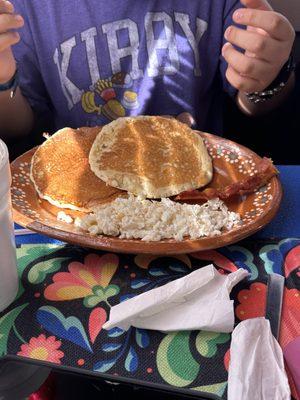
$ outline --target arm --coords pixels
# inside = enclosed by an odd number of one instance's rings
[[[18,89],[15,95],[11,100],[10,95],[10,91],[4,91],[0,92],[0,137],[17,136],[17,135],[26,134],[32,129],[34,121],[33,112],[29,104]],[[16,70],[16,63],[11,50],[11,46],[17,43],[20,39],[19,34],[11,31],[22,26],[24,22],[22,18],[13,14],[14,10],[12,4],[2,0],[0,0],[0,85],[10,81]]]
[[[8,91],[0,93],[0,137],[4,138],[9,137],[24,135],[28,134],[32,130],[34,122],[34,117],[33,112],[30,106],[27,101],[22,95],[18,88],[13,99],[10,98],[10,92]]]
[[[293,45],[295,37],[295,32],[289,21],[282,15],[275,12],[270,5],[267,0],[239,0],[247,8],[236,10],[233,15],[233,21],[238,24],[248,28],[242,29],[232,25],[226,31],[224,36],[227,41],[222,50],[222,54],[228,65],[226,73],[226,77],[232,86],[238,90],[238,94],[236,98],[237,104],[245,114],[254,116],[263,114],[272,110],[282,104],[291,92],[294,86],[295,78],[292,74],[290,80],[282,91],[271,99],[262,104],[253,104],[247,98],[246,93],[260,92],[266,89],[275,79],[289,58]],[[235,48],[244,49],[244,52],[239,51]]]

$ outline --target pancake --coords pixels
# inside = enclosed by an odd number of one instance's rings
[[[199,188],[205,186],[211,181],[213,174],[212,162],[201,136],[186,125],[174,119],[150,116],[120,118],[105,126],[97,137],[91,149],[89,160],[92,171],[101,179],[110,185],[136,195],[151,198],[162,198],[176,195],[182,192]]]
[[[83,211],[89,211],[91,207],[96,206],[114,199],[121,193],[118,189],[110,187],[96,176],[91,170],[89,166],[88,157],[91,147],[101,128],[97,127],[93,128],[82,128],[75,130],[70,128],[66,128],[59,131],[52,136],[37,149],[32,159],[30,177],[39,196],[54,205],[61,208],[66,208]]]

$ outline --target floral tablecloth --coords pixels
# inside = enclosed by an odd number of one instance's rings
[[[71,246],[35,235],[18,237],[18,264],[20,280],[19,292],[15,301],[0,317],[0,357],[23,357],[82,372],[97,373],[107,379],[112,377],[188,389],[211,394],[217,399],[226,399],[230,340],[230,335],[198,331],[167,334],[133,328],[126,332],[119,329],[103,330],[102,326],[108,317],[111,306],[143,292],[183,276],[196,268],[200,268],[212,262],[224,274],[234,271],[238,268],[246,268],[251,274],[250,279],[237,285],[231,294],[235,302],[236,322],[265,314],[265,309],[268,274],[275,272],[284,275],[286,279],[280,339],[281,347],[292,357],[297,354],[300,369],[299,349],[300,345],[300,239],[287,239],[279,241],[248,241],[219,250],[172,257],[135,255],[117,255]],[[294,397],[297,398],[295,388],[291,380]]]

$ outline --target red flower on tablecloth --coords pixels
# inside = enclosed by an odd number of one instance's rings
[[[224,364],[226,371],[229,371],[230,355],[230,349],[228,349],[224,356]]]
[[[97,337],[102,329],[102,327],[106,321],[107,320],[107,316],[106,312],[103,308],[99,307],[93,309],[90,315],[89,320],[89,327],[88,325],[90,338],[92,343],[94,343]]]
[[[44,294],[46,299],[54,301],[63,301],[83,298],[85,299],[84,304],[88,307],[93,307],[102,301],[107,301],[108,298],[119,293],[119,289],[117,286],[109,284],[118,267],[119,261],[118,255],[110,254],[106,254],[102,256],[99,256],[95,254],[89,254],[84,258],[84,263],[76,262],[71,262],[68,267],[69,272],[58,272],[53,277],[53,283],[46,288]]]
[[[204,251],[193,253],[192,252],[191,257],[202,260],[206,261],[210,261],[212,262],[218,267],[230,272],[234,272],[238,270],[238,266],[235,265],[233,261],[223,255],[218,251],[212,250],[208,251]]]
[[[57,364],[61,364],[61,358],[64,357],[64,353],[62,351],[58,350],[61,345],[61,341],[58,340],[53,336],[46,338],[46,336],[42,334],[36,338],[31,338],[29,342],[21,345],[21,350],[17,354],[20,356],[26,357],[38,360],[46,361]]]
[[[298,337],[300,337],[300,291],[296,289],[285,289],[284,293],[283,302],[283,306],[281,323],[280,340],[280,345],[284,348],[291,342]]]
[[[285,289],[284,291],[282,315],[281,322],[280,343],[283,348],[296,338],[300,336],[300,291],[296,289]],[[266,300],[267,292],[267,286],[262,283],[253,283],[249,289],[242,290],[238,295],[238,300],[240,304],[237,306],[235,312],[237,317],[241,320],[258,317],[261,317],[265,315]]]
[[[287,278],[294,270],[297,270],[297,276],[300,277],[300,245],[295,247],[287,254],[284,264],[285,274]]]
[[[238,295],[238,300],[240,304],[236,307],[235,312],[237,317],[241,320],[245,320],[250,318],[261,317],[265,315],[265,314],[267,287],[265,284],[258,282],[251,284],[250,288],[242,290]]]

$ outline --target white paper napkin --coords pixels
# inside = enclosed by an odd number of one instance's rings
[[[165,332],[184,330],[204,330],[218,332],[232,332],[234,324],[234,317],[233,302],[229,297],[230,292],[234,286],[248,275],[248,271],[241,269],[228,275],[222,275],[215,269],[213,264],[199,269],[182,278],[178,279],[158,288],[151,290],[117,305],[111,308],[109,321],[104,324],[104,329],[111,329],[117,327],[126,330],[131,326],[147,329],[157,330]]]
[[[282,351],[278,343],[271,333],[270,325],[269,321],[264,318],[256,318],[243,321],[236,327],[232,335],[232,339],[230,351],[230,359],[228,383],[228,400],[291,400],[291,395],[289,385],[285,370]]]

